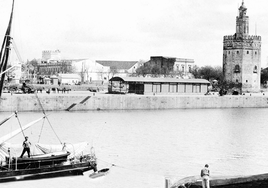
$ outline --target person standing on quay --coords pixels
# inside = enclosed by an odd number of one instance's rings
[[[23,150],[21,155],[20,158],[22,158],[25,152],[27,152],[29,159],[30,157],[30,146],[31,144],[28,140],[28,135],[27,137],[26,135],[25,140],[22,145],[23,145]]]
[[[209,180],[210,172],[208,168],[209,166],[207,163],[205,166],[201,171],[202,185],[203,188],[209,188],[210,187],[209,184]]]

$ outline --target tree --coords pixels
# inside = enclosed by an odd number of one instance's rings
[[[152,64],[143,64],[145,65],[141,66],[140,67],[136,69],[136,74],[138,75],[142,75],[144,77],[147,75],[151,75],[153,77],[160,77],[158,76],[163,75],[165,76],[170,75],[171,70],[170,72],[167,67],[165,67],[161,68],[160,66]]]
[[[231,81],[227,81],[224,79],[222,67],[218,66],[214,67],[210,66],[206,66],[199,68],[199,67],[195,65],[192,69],[191,73],[193,74],[195,78],[202,78],[207,80],[211,82],[212,88],[213,90],[218,91],[221,93],[224,91],[225,91],[232,94],[233,91],[237,91],[241,93],[242,89],[242,83],[233,82]],[[217,80],[215,83],[214,80]]]
[[[264,68],[266,69],[261,69],[261,84],[267,85],[266,84],[268,83],[266,83],[268,80],[268,68]]]
[[[241,93],[242,91],[242,83],[235,82],[223,80],[223,81],[218,83],[218,88],[219,90],[223,90],[230,94],[233,94],[234,91]]]
[[[196,65],[194,65],[191,70],[190,72],[194,77],[195,78],[201,78],[200,72],[200,68]]]
[[[192,69],[191,72],[194,76],[196,78],[200,78],[205,79],[209,81],[215,80],[222,81],[223,79],[223,74],[222,67],[218,66],[214,67],[210,66],[206,66],[199,68],[199,67],[195,65]]]
[[[150,67],[148,66],[143,65],[143,66],[138,67],[136,70],[136,74],[138,75],[142,75],[144,77],[148,74],[150,74]]]
[[[174,78],[174,77],[177,78],[183,78],[184,74],[184,72],[179,70],[173,70],[175,71],[170,71],[169,75]]]
[[[161,73],[161,68],[159,66],[155,65],[152,66],[150,71],[152,76],[154,77],[158,77]]]
[[[33,75],[37,73],[38,71],[38,61],[35,59],[34,59],[30,61],[28,59],[26,63],[22,64],[22,73],[23,71],[25,76],[26,74],[26,78],[31,80],[31,82],[34,77]]]

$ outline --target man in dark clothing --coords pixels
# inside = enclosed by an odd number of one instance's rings
[[[210,187],[209,184],[209,180],[210,172],[208,168],[209,166],[207,163],[205,166],[201,171],[202,183],[202,187],[205,188],[209,188]]]
[[[29,159],[30,157],[30,147],[31,143],[28,141],[28,137],[26,135],[25,140],[22,145],[23,145],[23,150],[21,155],[20,158],[22,158],[25,152],[27,152]]]

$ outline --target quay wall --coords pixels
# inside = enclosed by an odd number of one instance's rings
[[[268,107],[268,96],[246,96],[242,95],[236,96],[218,96],[192,95],[188,96],[166,95],[152,95],[148,96],[144,95],[97,95],[92,94],[84,95],[70,95],[40,95],[38,97],[45,111],[74,111],[97,110],[140,110],[144,109],[148,110],[167,109],[176,109],[221,108],[264,108]],[[42,109],[35,95],[3,95],[0,101],[0,112],[25,111],[41,111]]]

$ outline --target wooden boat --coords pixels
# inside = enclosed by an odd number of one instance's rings
[[[102,169],[89,175],[89,177],[94,179],[95,178],[101,177],[107,175],[108,174],[110,169],[109,168],[105,168],[103,169]]]
[[[228,177],[224,176],[220,177],[211,177],[210,182],[210,187],[215,188],[267,188],[268,186],[268,173],[264,173],[266,174],[262,174],[247,176],[238,176]],[[202,182],[200,178],[201,177],[197,177],[193,176],[192,177],[188,177],[178,181],[170,186],[168,185],[165,187],[172,188],[202,188]]]
[[[56,152],[45,154],[36,155],[32,155],[30,158],[26,157],[21,158],[13,157],[12,156],[11,161],[8,157],[6,160],[8,165],[10,161],[10,164],[12,166],[16,166],[17,169],[21,169],[28,168],[37,167],[45,165],[48,165],[59,164],[63,162],[67,161],[67,158],[70,154],[70,152],[66,152],[62,151],[60,152]]]
[[[54,160],[50,160],[50,165],[40,165],[39,167],[33,166],[31,166],[27,168],[20,169],[16,169],[16,166],[14,165],[10,168],[6,168],[2,167],[0,171],[0,183],[2,182],[17,181],[34,179],[58,177],[76,175],[83,175],[83,173],[87,171],[92,170],[96,171],[96,165],[95,161],[91,160],[92,156],[82,156],[84,157],[79,160],[72,160],[64,162],[60,164],[56,164]]]
[[[75,155],[71,154],[69,151],[65,150],[58,151],[46,153],[45,154],[33,155],[29,158],[25,157],[21,158],[15,157],[10,154],[9,149],[7,150],[5,145],[6,141],[18,134],[22,131],[30,127],[33,123],[39,121],[36,120],[24,126],[19,130],[15,130],[9,134],[0,138],[0,156],[4,156],[2,155],[5,154],[5,161],[0,161],[0,183],[3,182],[24,180],[57,177],[62,176],[79,175],[83,175],[83,172],[91,170],[95,172],[97,171],[97,167],[96,158],[94,152],[84,155],[83,154]],[[81,144],[79,142],[78,144],[72,144],[72,150],[75,150],[75,146],[78,145],[80,148]],[[65,143],[65,149],[69,149]],[[61,149],[60,145],[57,147]],[[39,118],[39,120],[42,119],[44,118]]]
[[[82,155],[83,151],[82,146],[86,146],[88,143],[68,144],[72,146],[68,146],[65,142],[63,145],[48,145],[37,143],[38,147],[43,154],[33,155],[29,158],[25,157],[21,158],[15,157],[12,154],[12,146],[6,142],[13,137],[21,133],[25,130],[44,118],[42,117],[25,125],[0,138],[0,160],[0,179],[0,183],[2,182],[24,180],[32,179],[47,178],[63,176],[78,175],[82,175],[86,171],[92,170],[96,173],[97,169],[96,157],[93,150],[91,150],[90,154]],[[11,115],[0,124],[2,124],[8,121],[8,120],[15,115]],[[80,150],[75,149],[77,145]],[[14,117],[18,117],[17,112],[15,112],[16,116]]]
[[[96,158],[94,152],[85,155],[81,154],[77,156],[72,154],[68,151],[63,150],[61,151],[52,152],[38,155],[33,155],[29,158],[26,157],[20,158],[12,156],[8,157],[8,156],[5,157],[6,161],[1,161],[0,166],[0,182],[15,181],[32,179],[47,178],[63,176],[78,175],[83,175],[83,172],[91,170],[95,172],[97,171],[97,167]],[[16,135],[20,133],[20,130],[16,130],[5,136],[0,138],[0,157],[5,151],[5,141]],[[22,131],[29,127],[34,123],[32,122],[20,128]],[[75,145],[82,145],[80,144],[72,144],[73,149],[75,149]],[[70,158],[70,154],[72,157]],[[33,121],[36,122],[37,120]],[[68,147],[65,148],[68,149]]]

